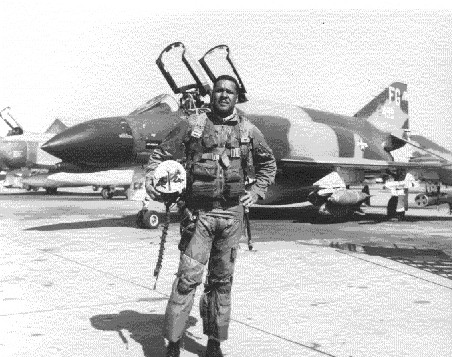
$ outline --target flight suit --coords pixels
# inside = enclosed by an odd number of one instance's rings
[[[152,183],[153,172],[160,162],[183,156],[187,174],[187,186],[184,198],[185,206],[180,227],[181,237],[179,248],[181,252],[179,266],[165,314],[164,335],[171,342],[177,342],[184,333],[189,315],[192,308],[196,287],[201,284],[204,270],[208,265],[207,277],[200,303],[200,314],[203,320],[203,333],[221,341],[227,339],[231,310],[231,291],[235,262],[242,232],[243,206],[239,204],[239,199],[245,192],[245,181],[253,167],[255,182],[249,189],[263,199],[269,184],[273,183],[276,172],[275,159],[261,132],[245,118],[240,116],[235,111],[231,116],[224,119],[217,117],[212,113],[205,113],[191,116],[188,120],[180,123],[151,155],[146,172],[146,188]]]

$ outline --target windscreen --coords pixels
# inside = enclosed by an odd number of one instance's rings
[[[135,115],[142,114],[158,106],[164,106],[168,107],[171,112],[175,112],[179,109],[179,105],[177,100],[173,97],[167,94],[163,94],[155,97],[151,99],[139,107],[129,114],[130,115]]]

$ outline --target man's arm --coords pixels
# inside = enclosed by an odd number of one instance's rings
[[[267,191],[267,187],[275,181],[276,169],[276,161],[272,151],[266,142],[264,137],[260,130],[254,126],[251,132],[252,144],[252,149],[253,163],[255,171],[255,176],[256,182],[251,186],[251,191],[257,194],[260,199],[264,199]]]
[[[183,158],[184,152],[184,147],[183,143],[189,127],[188,121],[184,120],[179,123],[176,126],[166,137],[163,141],[151,154],[145,170],[145,184],[146,192],[154,199],[158,199],[158,194],[152,186],[153,175],[155,170],[160,163],[167,160]]]

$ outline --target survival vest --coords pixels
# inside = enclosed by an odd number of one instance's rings
[[[187,194],[190,200],[200,203],[216,201],[231,202],[238,202],[238,198],[245,193],[245,181],[248,174],[248,169],[252,167],[252,158],[251,151],[252,139],[250,135],[252,124],[244,116],[239,116],[237,124],[231,126],[225,143],[216,132],[215,126],[205,113],[189,118],[191,129],[191,134],[186,143]]]

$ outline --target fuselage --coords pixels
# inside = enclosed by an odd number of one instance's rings
[[[318,161],[330,161],[335,158],[362,159],[391,161],[392,157],[382,145],[390,135],[378,129],[363,119],[333,114],[281,103],[261,102],[253,100],[237,105],[238,110],[261,130],[273,151],[277,161],[278,169],[275,185],[271,186],[264,204],[280,204],[303,201],[312,189],[312,184],[333,170],[332,165],[324,164],[319,166]],[[179,122],[188,118],[182,110],[173,111],[166,104],[154,108],[143,114],[93,120],[76,125],[57,135],[44,145],[43,149],[69,163],[77,165],[101,168],[115,168],[135,164],[146,164],[151,152]],[[286,160],[301,160],[305,163],[303,167],[290,165]]]
[[[393,161],[391,156],[382,146],[390,134],[381,131],[362,119],[313,110],[292,105],[264,102],[250,101],[238,105],[239,110],[243,112],[262,132],[273,151],[277,161],[277,173],[274,184],[269,187],[266,199],[259,204],[287,204],[305,201],[308,194],[312,192],[314,183],[329,173],[334,169],[334,165],[325,163],[339,158]],[[303,165],[291,165],[290,160],[294,162],[303,161]]]
[[[172,112],[169,107],[163,106],[144,114],[96,119],[78,124],[56,135],[42,146],[44,150],[59,158],[64,162],[84,167],[105,168],[114,168],[147,163],[150,154],[176,124],[182,120],[182,112]]]

